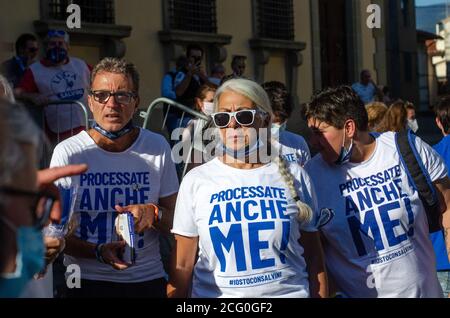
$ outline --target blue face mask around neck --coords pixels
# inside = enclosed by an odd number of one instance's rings
[[[353,147],[353,140],[351,140],[351,143],[348,149],[345,148],[345,134],[343,142],[338,159],[335,162],[335,164],[340,165],[342,165],[350,161],[352,153]]]
[[[132,121],[129,121],[123,128],[116,132],[111,132],[107,131],[101,127],[101,126],[96,123],[94,123],[93,128],[94,129],[101,134],[111,140],[115,140],[132,131],[134,127]]]

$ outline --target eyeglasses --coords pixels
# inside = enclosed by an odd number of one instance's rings
[[[34,53],[38,51],[38,48],[36,47],[31,47],[27,48],[27,51],[31,53]]]
[[[257,110],[254,109],[250,110],[242,110],[234,112],[219,112],[211,114],[214,124],[219,128],[223,128],[227,127],[230,123],[232,118],[234,117],[237,123],[242,126],[248,126],[253,124],[255,116]]]
[[[27,196],[33,198],[33,202],[30,206],[30,210],[32,215],[33,220],[33,224],[36,228],[41,229],[45,226],[50,217],[51,211],[56,200],[56,197],[50,193],[44,191],[36,192],[23,190],[7,187],[0,187],[0,192],[7,195],[16,196]]]
[[[106,104],[111,96],[114,96],[115,100],[117,103],[127,105],[131,103],[132,99],[137,97],[137,94],[130,92],[119,91],[114,93],[107,91],[100,90],[98,91],[91,91],[89,95],[93,96],[94,100],[102,104]]]

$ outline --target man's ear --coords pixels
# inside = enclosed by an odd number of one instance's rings
[[[136,103],[134,112],[135,114],[138,110],[138,107],[140,103],[140,98],[138,95],[136,98]]]
[[[88,106],[91,112],[93,113],[93,105],[94,99],[93,101],[93,96],[89,94],[87,97],[88,97]]]
[[[349,119],[345,122],[344,126],[345,132],[349,138],[354,138],[356,135],[356,124],[354,120],[353,119]]]
[[[436,124],[443,134],[444,134],[444,130],[442,125],[438,117],[435,117],[435,120]]]

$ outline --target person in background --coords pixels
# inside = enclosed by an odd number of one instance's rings
[[[442,98],[435,108],[435,112],[436,118],[435,117],[436,124],[442,133],[443,137],[440,142],[433,146],[433,148],[437,153],[441,155],[447,167],[450,168],[450,97],[446,97]],[[450,297],[450,265],[449,258],[445,242],[444,231],[440,231],[429,234],[432,242],[436,256],[437,274],[440,283],[445,297]]]
[[[321,228],[327,268],[335,287],[332,293],[341,292],[345,297],[366,298],[431,298],[442,297],[442,290],[436,274],[433,248],[430,239],[426,212],[416,189],[412,187],[396,146],[395,133],[369,134],[367,112],[361,100],[349,86],[340,86],[336,88],[327,88],[313,96],[305,112],[308,125],[312,131],[310,143],[319,153],[304,166],[310,176],[317,194],[319,209],[330,209],[334,211],[334,218]],[[450,227],[450,182],[447,169],[441,157],[428,145],[416,136],[413,141],[416,149],[435,187],[438,196],[442,198],[443,225],[446,230]],[[450,241],[447,236],[447,249],[450,248]]]
[[[415,133],[418,131],[419,127],[416,116],[416,113],[414,105],[410,102],[405,102],[405,106],[407,113],[407,124],[410,129]]]
[[[175,80],[178,73],[186,69],[189,62],[188,58],[184,55],[178,57],[176,61],[176,68],[170,71],[165,74],[162,80],[161,87],[161,96],[175,101],[177,100],[175,85]],[[164,116],[167,116],[165,125],[167,129],[169,135],[169,139],[171,139],[172,132],[180,123],[180,119],[183,112],[175,107],[168,104],[164,102]]]
[[[31,34],[25,33],[18,37],[15,43],[15,49],[16,55],[10,59],[2,63],[0,67],[0,73],[2,73],[11,84],[13,88],[17,88],[25,72],[32,63],[34,63],[37,57],[39,49],[38,42],[35,36]]]
[[[247,57],[242,55],[234,55],[232,59],[231,66],[233,73],[223,77],[221,83],[223,83],[228,80],[232,79],[241,78],[245,78],[244,73],[245,73],[246,65],[246,61]]]
[[[61,141],[85,129],[86,127],[84,113],[79,105],[69,104],[46,105],[49,101],[68,100],[78,100],[87,106],[87,98],[89,85],[90,67],[85,61],[68,55],[69,53],[69,34],[62,30],[49,30],[44,41],[46,55],[42,60],[32,64],[26,71],[21,81],[17,90],[17,98],[24,99],[30,101],[35,105],[44,107],[46,133],[50,140],[54,143]]]
[[[362,70],[360,74],[360,81],[352,85],[352,88],[362,100],[364,104],[367,104],[374,101],[376,96],[378,99],[378,101],[383,101],[383,94],[382,92],[372,78],[371,72],[368,70]]]
[[[377,128],[379,124],[383,119],[388,109],[388,108],[384,103],[378,102],[371,102],[365,106],[368,114],[368,127],[369,131],[376,131]]]
[[[271,103],[273,114],[271,133],[273,141],[284,160],[288,162],[297,162],[301,167],[311,158],[309,149],[305,139],[301,136],[290,132],[286,130],[288,120],[292,113],[294,107],[291,96],[288,92],[286,87],[283,83],[275,81],[272,81],[261,84],[263,88],[267,93]]]
[[[375,131],[381,133],[389,131],[398,132],[407,129],[407,113],[404,101],[398,100],[391,105],[386,112],[383,118],[377,126]]]
[[[198,45],[192,44],[186,48],[186,56],[188,60],[188,63],[185,68],[178,72],[175,79],[175,90],[178,102],[190,108],[194,108],[194,98],[200,86],[209,82],[202,63],[204,56],[204,49]],[[181,125],[184,127],[187,125]]]
[[[383,97],[382,101],[386,106],[390,106],[390,105],[393,101],[393,100],[390,95],[390,91],[388,86],[383,86],[382,93],[383,93]]]
[[[213,67],[211,71],[211,76],[209,77],[209,81],[217,86],[217,87],[220,86],[222,78],[225,76],[225,69],[223,65],[219,63],[216,63]]]
[[[204,127],[209,123],[202,119],[192,119],[184,130],[183,132],[182,141],[184,145],[192,146],[191,154],[188,161],[188,154],[183,155],[184,159],[183,161],[188,165],[186,172],[197,166],[202,164],[210,159],[205,152],[202,133],[203,134]],[[214,106],[213,102],[217,86],[210,84],[205,84],[200,87],[195,99],[196,110],[210,117],[214,110]],[[190,147],[184,147],[184,151]]]
[[[175,79],[177,74],[186,68],[187,64],[189,63],[188,59],[186,56],[182,55],[183,56],[178,57],[176,61],[176,68],[170,71],[165,74],[162,80],[161,87],[161,96],[176,101],[177,98],[175,88]]]

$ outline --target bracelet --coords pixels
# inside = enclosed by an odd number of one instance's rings
[[[162,209],[160,209],[157,205],[150,203],[150,204],[154,209],[154,222],[155,224],[160,222],[162,218]]]
[[[96,259],[100,262],[105,264],[106,263],[103,258],[101,254],[102,249],[104,245],[104,243],[99,243],[101,244],[97,244],[95,248],[95,253]]]

